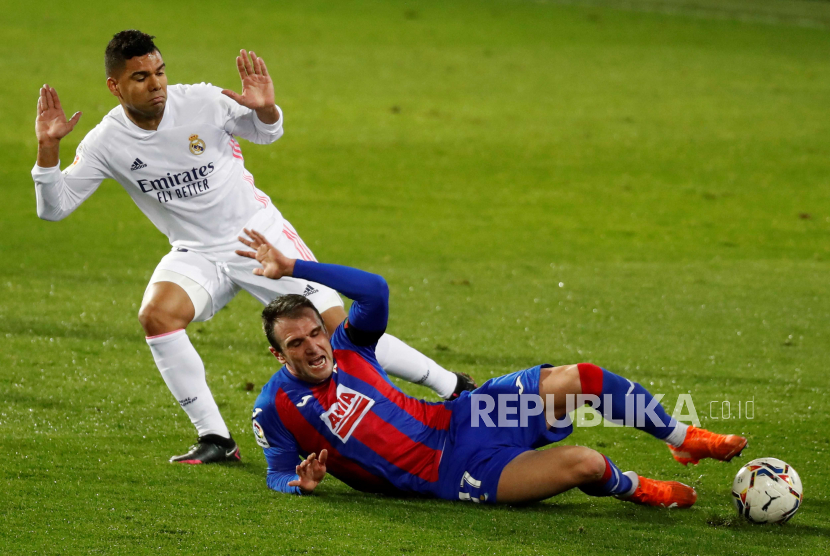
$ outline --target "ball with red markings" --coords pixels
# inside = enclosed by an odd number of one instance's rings
[[[739,514],[752,523],[785,523],[798,511],[803,499],[803,490],[801,480],[797,472],[784,461],[774,458],[760,458],[751,461],[741,468],[733,481],[732,494],[735,506]]]

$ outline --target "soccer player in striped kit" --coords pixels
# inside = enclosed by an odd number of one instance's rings
[[[38,144],[37,162],[32,171],[36,192],[38,217],[55,222],[68,216],[108,178],[118,181],[141,210],[169,240],[173,250],[161,259],[145,291],[138,317],[163,380],[197,429],[198,441],[185,455],[171,457],[171,462],[200,463],[239,460],[239,452],[207,385],[204,365],[184,330],[191,322],[209,320],[242,289],[264,304],[284,294],[300,294],[309,299],[320,313],[327,328],[332,331],[346,318],[342,300],[333,289],[306,280],[291,278],[275,281],[251,274],[254,262],[234,256],[234,250],[243,246],[236,240],[244,226],[258,228],[280,249],[300,259],[314,260],[313,254],[266,194],[256,187],[253,175],[246,168],[237,136],[258,144],[272,143],[283,135],[283,115],[275,101],[273,82],[262,58],[242,50],[236,61],[242,84],[242,94],[207,84],[168,86],[165,63],[151,36],[133,29],[116,34],[104,52],[107,86],[120,103],[80,143],[73,162],[61,172],[59,162],[60,140],[70,133],[81,117],[80,111],[67,120],[55,89],[45,84],[39,92],[36,125]],[[475,385],[467,376],[450,372],[391,335],[383,335],[378,345],[378,359],[389,374],[430,387],[446,400]]]
[[[245,230],[248,237],[239,239],[255,251],[239,250],[238,254],[263,264],[254,274],[276,279],[291,276],[327,285],[354,300],[347,318],[331,336],[315,308],[302,296],[290,295],[274,300],[261,314],[271,351],[283,366],[262,389],[252,415],[255,436],[268,461],[267,485],[284,493],[311,494],[328,471],[355,489],[372,492],[425,494],[445,499],[492,503],[517,503],[543,499],[576,487],[591,496],[612,496],[647,506],[691,507],[698,497],[694,489],[678,482],[649,479],[631,471],[623,473],[610,459],[587,446],[560,446],[537,452],[540,447],[562,440],[573,431],[566,419],[569,395],[596,395],[593,406],[607,418],[620,421],[631,415],[631,425],[665,442],[676,460],[684,464],[706,458],[728,461],[741,453],[748,442],[742,436],[717,434],[679,423],[640,385],[590,363],[560,366],[540,365],[491,380],[471,393],[465,391],[455,400],[434,404],[406,396],[390,382],[376,358],[375,348],[387,325],[389,292],[383,277],[347,267],[299,260],[284,255],[257,232]],[[475,398],[507,396],[515,417],[519,412],[516,402],[523,393],[544,400],[546,411],[527,415],[512,426],[474,426]]]

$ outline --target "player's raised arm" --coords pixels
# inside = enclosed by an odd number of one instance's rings
[[[240,105],[255,111],[260,122],[269,125],[276,124],[280,118],[280,113],[275,103],[274,85],[263,59],[256,56],[254,52],[249,53],[243,49],[236,59],[237,67],[242,84],[242,95],[225,88],[222,93],[232,99]]]
[[[69,120],[66,117],[56,90],[45,83],[40,90],[37,106],[37,114],[35,128],[38,144],[37,163],[39,167],[48,168],[57,166],[59,162],[59,150],[60,140],[70,133],[78,122],[83,113],[77,111]]]
[[[239,241],[257,252],[236,250],[238,255],[257,259],[264,267],[253,270],[255,274],[276,279],[286,276],[292,276],[325,285],[354,300],[348,315],[350,325],[365,332],[381,333],[385,331],[388,320],[389,289],[385,280],[382,276],[345,266],[290,259],[270,244],[265,237],[255,231],[245,229],[248,238],[238,237]]]
[[[54,88],[44,85],[40,90],[35,128],[38,142],[37,162],[31,172],[35,185],[37,205],[37,215],[42,219],[52,221],[61,220],[70,214],[86,199],[93,193],[105,178],[111,177],[106,166],[97,155],[94,148],[84,148],[92,145],[88,135],[78,148],[73,163],[62,172],[59,167],[59,154],[60,140],[69,134],[74,128],[82,114],[77,111],[70,119],[66,118],[57,93]]]

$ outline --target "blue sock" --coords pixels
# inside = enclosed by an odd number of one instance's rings
[[[578,366],[583,394],[590,394],[600,398],[600,402],[592,407],[606,419],[642,430],[661,440],[666,439],[679,424],[676,420],[669,416],[661,404],[641,385],[590,363],[580,363]]]
[[[623,474],[617,466],[608,457],[604,456],[606,464],[606,470],[602,477],[599,481],[578,487],[587,495],[598,497],[628,494],[632,490],[633,484],[630,478]]]

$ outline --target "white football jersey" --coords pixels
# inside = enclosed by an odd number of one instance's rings
[[[36,189],[38,217],[48,220],[59,220],[67,216],[94,192],[105,178],[114,179],[122,185],[139,208],[169,240],[172,246],[204,253],[218,253],[239,247],[236,238],[246,222],[263,210],[272,214],[274,219],[282,219],[266,194],[255,187],[253,175],[245,169],[237,136],[259,144],[271,143],[280,138],[283,132],[281,110],[279,121],[271,125],[260,122],[254,111],[244,107],[222,94],[220,88],[203,83],[196,85],[174,85],[167,87],[168,97],[163,117],[156,131],[142,130],[128,118],[119,104],[81,141],[72,164],[61,172],[59,166],[44,169],[36,165],[32,171]]]

